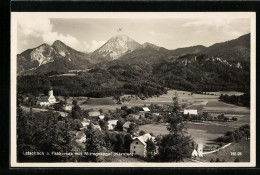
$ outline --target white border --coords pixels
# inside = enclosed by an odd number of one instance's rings
[[[11,15],[11,118],[10,122],[11,128],[10,134],[11,138],[10,165],[12,167],[255,167],[256,165],[256,95],[256,25],[256,16],[255,12],[93,12],[24,12],[12,12]],[[20,19],[33,16],[38,18],[96,18],[142,18],[150,18],[154,19],[167,18],[207,18],[250,18],[251,38],[251,61],[250,59],[251,67],[251,98],[250,121],[250,131],[251,135],[250,146],[250,162],[246,163],[171,163],[141,163],[137,162],[121,163],[117,162],[111,163],[17,163],[16,140],[16,76],[17,35],[17,20]]]

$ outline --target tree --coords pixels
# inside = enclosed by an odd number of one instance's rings
[[[124,120],[123,119],[119,119],[117,122],[117,126],[116,124],[115,129],[117,131],[123,131]]]
[[[83,126],[80,120],[78,119],[74,119],[72,120],[71,121],[70,125],[72,130],[74,130],[79,131],[81,127],[82,129]]]
[[[131,135],[130,134],[126,134],[124,137],[124,148],[126,152],[130,152],[130,145],[133,140]]]
[[[40,161],[44,162],[49,161],[47,162],[60,161],[65,161],[69,159],[67,156],[52,156],[54,155],[46,156],[39,156],[29,157],[21,156],[20,151],[31,151],[50,152],[54,151],[55,152],[70,152],[72,148],[71,143],[72,138],[69,132],[69,123],[67,119],[58,121],[59,113],[50,111],[46,112],[41,112],[29,114],[24,114],[19,110],[18,116],[19,114],[22,117],[18,117],[17,125],[18,129],[18,137],[17,141],[18,151],[18,160],[29,161]]]
[[[129,128],[127,130],[128,133],[133,134],[137,132],[139,128],[138,125],[134,123],[130,123]]]
[[[58,104],[54,104],[53,106],[54,110],[59,111],[63,111],[62,105]]]
[[[122,133],[118,133],[116,136],[116,141],[114,146],[114,150],[117,152],[124,152],[124,135]]]
[[[139,133],[140,137],[141,136],[145,134],[147,133],[145,131],[141,130]]]
[[[79,105],[78,105],[76,100],[73,100],[72,105],[73,103],[72,111],[71,112],[73,120],[74,119],[81,119],[83,114],[81,109]]]
[[[147,155],[148,158],[152,158],[153,157],[156,150],[156,146],[153,140],[152,139],[148,139],[146,143],[146,147]]]
[[[99,161],[99,157],[95,155],[90,155],[92,153],[97,153],[101,151],[101,148],[100,143],[103,141],[99,139],[98,134],[98,130],[96,130],[91,127],[90,127],[86,130],[85,131],[86,138],[85,147],[86,148],[85,151],[89,154],[87,155],[85,155],[85,161],[92,162],[97,162]]]
[[[104,130],[104,131],[108,130],[108,121],[106,120],[99,120],[99,124],[102,130]]]
[[[166,128],[169,130],[169,134],[163,136],[159,139],[159,143],[158,144],[159,148],[158,153],[159,151],[159,157],[160,161],[172,162],[176,162],[181,161],[186,157],[190,156],[190,155],[192,151],[192,144],[190,137],[185,135],[187,132],[185,126],[186,123],[183,120],[182,116],[180,112],[181,109],[179,104],[177,94],[173,99],[173,104],[172,109],[170,113],[166,118],[167,123],[170,125]]]

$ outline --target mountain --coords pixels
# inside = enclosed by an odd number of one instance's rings
[[[146,42],[139,47],[139,48],[143,48],[150,47],[158,51],[168,51],[168,50],[162,47],[160,47],[151,43]]]
[[[72,67],[75,69],[83,69],[97,62],[94,61],[96,60],[91,60],[91,59],[88,54],[81,52],[75,50],[58,40],[57,40],[51,46],[47,44],[43,44],[35,48],[29,49],[17,55],[17,72],[27,71],[32,72],[38,69],[43,70],[41,71],[45,70],[42,68],[48,68],[45,72],[48,70],[55,70],[56,68],[56,71],[67,70],[71,69]],[[60,67],[62,66],[67,66],[65,67]]]
[[[137,48],[141,45],[129,37],[125,35],[116,35],[108,40],[105,44],[91,54],[91,58],[101,60],[106,60],[108,61],[117,59],[123,55],[127,53],[131,52],[137,49]]]
[[[206,50],[206,47],[202,45],[199,45],[195,46],[188,47],[182,48],[180,48],[173,50],[170,51],[170,54],[174,56],[180,56],[188,54],[196,54],[202,52],[205,48]]]
[[[229,61],[234,62],[249,61],[250,59],[250,34],[246,34],[246,35],[241,36],[236,39],[220,43],[217,43],[201,51],[200,53],[205,54],[212,56],[219,57],[223,59],[225,59]]]

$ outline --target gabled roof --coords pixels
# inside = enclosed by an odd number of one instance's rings
[[[99,115],[98,118],[100,119],[104,119],[106,117],[103,115]]]
[[[137,140],[141,142],[145,147],[146,145],[146,143],[144,142],[142,137],[138,137],[134,139],[133,142],[135,142]]]
[[[131,122],[124,122],[126,123],[122,126],[125,128],[129,128],[129,124],[130,126]]]
[[[146,145],[145,141],[146,143],[148,139],[152,139],[154,142],[155,138],[156,137],[151,136],[148,132],[147,134],[145,134],[141,136],[137,137],[133,137],[133,141],[134,139],[133,143],[137,138],[143,145]]]
[[[147,107],[142,107],[143,111],[148,112],[151,110]]]
[[[96,117],[100,115],[100,112],[98,111],[92,111],[94,112],[90,112],[88,113],[90,117]]]

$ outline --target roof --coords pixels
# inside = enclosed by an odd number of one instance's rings
[[[140,115],[134,114],[130,114],[127,116],[132,117],[136,118],[134,119],[139,119],[140,117]]]
[[[101,130],[101,129],[100,125],[94,125],[93,123],[93,128],[96,129]]]
[[[136,137],[133,141],[132,143],[136,141],[137,140],[141,142],[142,144],[146,146],[146,144],[143,139],[141,135],[140,137]]]
[[[119,120],[108,120],[108,124],[111,125],[117,125],[117,121]]]
[[[114,124],[114,126],[117,125],[117,121],[119,120],[108,120],[108,128],[109,130],[113,130],[114,129],[113,126]]]
[[[147,107],[142,107],[143,111],[148,112],[151,110]]]
[[[82,122],[83,127],[88,126],[90,122],[86,121],[82,121],[81,124]]]
[[[103,115],[99,115],[99,119],[104,119],[105,116]]]
[[[141,136],[132,138],[134,139],[134,142],[137,138],[142,144],[146,145],[145,141],[146,143],[148,139],[152,139],[154,142],[155,137],[152,136],[148,133],[145,134]]]
[[[48,102],[49,98],[48,96],[44,96],[37,99],[39,100],[37,101],[42,102]]]
[[[79,131],[76,133],[76,137],[74,138],[79,139],[80,139],[85,136],[86,136],[84,132],[85,131]]]
[[[184,114],[193,114],[197,115],[197,113],[198,115],[197,110],[191,109],[184,109]]]
[[[96,117],[100,115],[100,112],[98,111],[92,111],[94,112],[90,112],[88,113],[90,117]]]
[[[122,126],[125,128],[129,128],[129,124],[130,126],[131,122],[124,122],[126,123]]]

